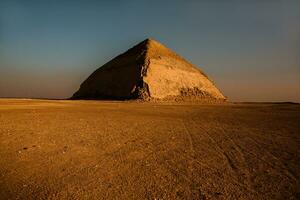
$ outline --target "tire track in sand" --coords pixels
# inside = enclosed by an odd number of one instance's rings
[[[239,167],[235,164],[235,160],[232,159],[229,155],[219,144],[211,135],[206,129],[200,126],[198,126],[194,119],[191,116],[190,120],[192,124],[194,124],[195,127],[200,128],[215,145],[215,151],[226,161],[229,168],[232,171],[235,178],[236,179],[232,179],[233,182],[250,192],[257,194],[257,193],[253,188],[251,184],[246,184],[240,181],[238,178],[240,176]],[[245,159],[245,158],[242,152],[236,149],[239,149],[238,145],[230,138],[227,136],[225,136],[226,134],[225,130],[221,131],[225,134],[222,134],[230,141],[231,141],[233,145],[235,150],[239,153],[243,163],[246,164]],[[249,180],[247,177],[247,182],[250,181],[250,177]],[[212,167],[208,167],[211,169],[212,169]],[[217,169],[213,169],[214,171]],[[248,173],[250,173],[249,170]]]

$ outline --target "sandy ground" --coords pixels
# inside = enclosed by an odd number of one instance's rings
[[[67,101],[27,100],[1,99],[0,107],[0,199],[7,199],[300,199],[300,106],[296,104],[240,104],[218,105],[180,105],[125,102]]]

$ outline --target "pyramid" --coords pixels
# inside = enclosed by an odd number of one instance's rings
[[[225,96],[220,92],[213,83],[201,70],[184,59],[160,43],[152,39],[146,39],[122,54],[116,57],[95,71],[81,84],[80,88],[72,97],[72,99],[118,99],[122,100],[129,99],[154,100],[169,100],[222,101],[226,100]]]

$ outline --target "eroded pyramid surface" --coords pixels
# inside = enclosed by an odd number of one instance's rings
[[[146,39],[124,53],[116,57],[92,73],[81,85],[79,90],[73,95],[72,99],[131,99],[154,100],[190,100],[201,101],[203,100],[222,101],[226,100],[225,96],[220,92],[213,83],[201,70],[184,59],[160,43],[152,39]]]

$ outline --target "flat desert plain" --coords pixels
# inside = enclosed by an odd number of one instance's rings
[[[0,107],[0,199],[7,199],[300,199],[300,106],[296,104],[287,104],[232,103],[217,105],[161,103],[145,103],[129,102],[44,100],[1,99]]]

